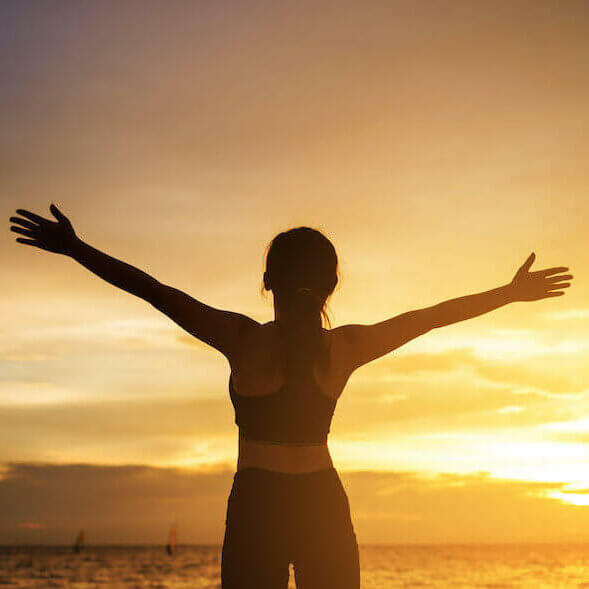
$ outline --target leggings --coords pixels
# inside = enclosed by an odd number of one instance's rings
[[[297,589],[360,589],[358,544],[351,520],[348,498],[335,468],[300,474],[284,473],[251,467],[236,471],[227,505],[226,523],[221,565],[222,589],[287,589],[289,574],[289,564],[293,564]]]

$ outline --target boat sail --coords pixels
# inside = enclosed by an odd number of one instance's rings
[[[76,553],[80,552],[84,546],[85,536],[84,530],[80,530],[77,536],[73,547],[73,551]]]
[[[171,527],[169,532],[168,541],[166,545],[166,550],[169,555],[173,554],[176,550],[177,534],[177,525],[175,522]]]

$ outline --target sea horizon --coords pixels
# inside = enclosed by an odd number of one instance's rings
[[[359,544],[362,589],[378,589],[419,586],[445,589],[485,587],[532,587],[553,588],[572,587],[589,589],[589,543],[506,543],[494,544]],[[16,589],[30,589],[44,587],[84,589],[101,586],[125,589],[151,588],[168,589],[187,589],[192,586],[207,589],[219,589],[221,578],[221,544],[179,544],[169,553],[164,544],[89,544],[76,551],[72,544],[0,545],[0,585]],[[290,565],[289,589],[294,589],[296,567]]]

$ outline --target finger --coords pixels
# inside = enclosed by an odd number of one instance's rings
[[[52,203],[50,206],[50,210],[56,218],[60,221],[66,221],[67,217],[57,208],[57,206]]]
[[[544,298],[548,298],[552,297],[561,296],[565,294],[565,292],[563,291],[556,291],[554,292],[552,291],[544,295]]]
[[[553,284],[548,287],[548,290],[560,289],[561,288],[566,288],[570,286],[570,283],[565,282],[563,283]]]
[[[23,228],[16,226],[11,226],[10,230],[21,234],[33,237],[35,236],[35,232],[28,229]]]
[[[41,245],[38,241],[30,239],[18,238],[15,240],[20,243],[21,243],[38,247],[38,248],[43,249],[49,251],[49,250]]]
[[[556,274],[564,272],[566,272],[570,269],[567,267],[552,267],[554,268],[550,268],[533,272],[532,275],[547,277]]]
[[[569,280],[573,278],[573,275],[569,274],[564,275],[553,276],[547,279],[548,282],[558,282],[564,280]]]
[[[523,272],[527,272],[533,263],[535,259],[535,254],[533,251],[520,268],[519,271]]]
[[[29,228],[34,229],[39,227],[39,225],[18,217],[10,217],[10,221],[14,223],[17,223]]]
[[[26,210],[22,209],[17,209],[17,213],[34,221],[40,224],[42,223],[46,223],[47,221],[48,220],[36,214]]]

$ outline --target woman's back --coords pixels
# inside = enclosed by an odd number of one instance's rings
[[[230,394],[236,413],[236,422],[240,429],[238,469],[252,466],[283,472],[308,472],[329,468],[332,464],[327,445],[327,435],[337,400],[342,392],[349,375],[342,362],[343,357],[341,342],[332,330],[322,330],[321,336],[327,350],[327,362],[324,368],[315,367],[312,382],[308,379],[297,382],[287,379],[284,373],[282,338],[279,325],[274,321],[266,324],[253,326],[244,334],[238,352],[231,360]]]
[[[248,327],[240,342],[239,349],[230,360],[232,381],[235,388],[242,396],[262,396],[276,392],[287,383],[282,366],[281,336],[277,322],[270,322],[265,324]],[[314,368],[314,383],[320,390],[322,394],[337,400],[343,391],[349,375],[345,363],[345,345],[337,334],[337,330],[322,329],[322,338],[328,350],[328,362],[325,370],[318,366]]]

